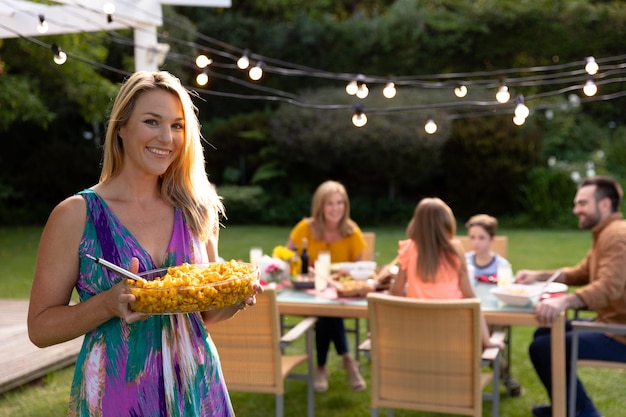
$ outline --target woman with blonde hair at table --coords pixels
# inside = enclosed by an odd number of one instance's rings
[[[448,299],[477,298],[469,279],[464,255],[460,243],[454,239],[456,228],[456,221],[452,211],[448,205],[439,198],[424,198],[417,205],[407,228],[408,239],[399,242],[398,260],[400,266],[399,271],[390,289],[390,294],[415,298],[436,299]],[[481,331],[483,347],[504,347],[501,341],[491,340],[486,322],[481,315]]]
[[[286,246],[301,253],[303,239],[307,239],[309,256],[311,261],[315,261],[322,250],[330,252],[332,262],[353,262],[361,259],[366,244],[359,226],[350,217],[350,206],[347,191],[341,183],[334,181],[326,181],[318,186],[313,196],[310,217],[302,219],[291,231]],[[328,372],[326,368],[327,358],[331,342],[333,342],[338,355],[342,356],[343,365],[346,370],[350,387],[356,391],[362,390],[367,386],[359,371],[359,365],[352,357],[349,351],[345,327],[343,318],[329,317],[320,317],[316,324],[316,335],[317,365],[314,384],[315,391],[322,392],[328,389]]]

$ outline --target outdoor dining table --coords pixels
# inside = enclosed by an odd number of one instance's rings
[[[278,307],[281,315],[307,316],[321,316],[351,318],[368,318],[367,302],[365,298],[337,298],[333,288],[329,288],[324,291],[294,289],[286,287],[280,290],[277,295]],[[538,326],[532,306],[521,307],[508,305],[501,302],[490,293],[493,284],[478,282],[475,288],[477,294],[481,301],[481,308],[488,324],[507,326]],[[566,385],[565,362],[565,315],[561,314],[551,325],[552,342],[551,346],[552,366],[552,395],[553,417],[566,417]]]

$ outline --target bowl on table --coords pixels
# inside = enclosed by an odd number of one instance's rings
[[[366,269],[352,269],[349,271],[349,275],[355,280],[360,281],[365,281],[374,277],[375,270],[374,272],[373,268],[372,270]]]
[[[490,292],[504,303],[516,306],[525,306],[529,304],[537,302],[541,294],[542,290],[541,286],[518,284],[507,284],[509,285],[500,286],[492,288]]]
[[[133,311],[154,314],[172,314],[211,310],[235,305],[254,293],[254,285],[259,281],[259,271],[257,267],[249,263],[231,261],[222,263],[200,264],[183,264],[178,266],[147,271],[138,274],[142,280],[126,279],[125,284],[129,292],[133,294],[136,299],[130,306]]]
[[[313,276],[306,274],[299,274],[292,277],[291,282],[295,289],[311,289],[315,288],[315,279]]]

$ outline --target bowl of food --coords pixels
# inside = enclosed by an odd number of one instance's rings
[[[211,310],[234,305],[254,294],[254,285],[259,281],[259,271],[257,267],[249,263],[240,262],[234,261],[206,264],[192,264],[184,263],[178,266],[146,271],[139,274],[140,280],[126,279],[125,284],[129,292],[135,296],[135,301],[129,305],[133,311],[154,314],[172,314]]]
[[[297,289],[313,289],[315,286],[315,277],[307,274],[296,274],[291,280],[292,285]]]
[[[501,301],[508,304],[518,306],[525,306],[531,303],[535,303],[539,298],[541,294],[541,287],[532,285],[516,284],[507,284],[509,285],[495,287],[491,289],[491,293]]]
[[[365,297],[367,293],[375,291],[375,287],[371,281],[359,281],[351,279],[341,281],[335,286],[338,297]]]
[[[361,281],[365,281],[374,277],[374,270],[364,269],[350,269],[349,274],[354,280]]]

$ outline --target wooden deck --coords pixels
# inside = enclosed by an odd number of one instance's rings
[[[27,322],[28,300],[0,299],[0,393],[5,392],[41,377],[51,372],[73,364],[77,357],[82,343],[83,337],[54,346],[42,349],[37,347],[29,340],[27,332]]]

